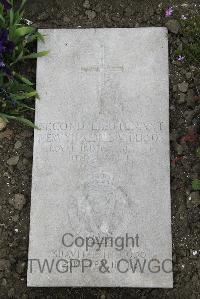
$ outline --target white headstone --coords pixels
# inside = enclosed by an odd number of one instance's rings
[[[127,29],[41,30],[46,36],[46,44],[39,44],[39,50],[50,49],[50,55],[38,60],[37,71],[37,88],[41,98],[36,104],[36,123],[42,130],[35,130],[29,256],[28,279],[28,286],[45,286],[136,287],[172,287],[173,282],[171,264],[171,221],[169,143],[169,112],[168,51],[167,30],[163,28],[149,28]]]

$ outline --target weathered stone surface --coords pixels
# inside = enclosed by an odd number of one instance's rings
[[[169,96],[168,75],[168,55],[166,28],[139,28],[137,29],[97,29],[75,30],[41,30],[47,36],[45,45],[39,44],[39,50],[50,49],[50,54],[38,61],[37,72],[37,88],[41,98],[36,107],[36,123],[42,129],[35,132],[30,235],[28,281],[28,286],[44,286],[155,287],[172,287],[172,273],[167,274],[163,269],[168,271],[172,264],[166,259],[171,259],[171,230],[169,172],[169,129],[168,100]],[[46,259],[51,266],[50,274],[47,268],[42,273],[39,269]],[[145,265],[144,273],[140,273],[138,263],[134,274],[135,260]],[[160,270],[156,267],[160,262]]]

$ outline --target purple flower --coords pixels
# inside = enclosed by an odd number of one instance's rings
[[[174,9],[173,11],[173,7],[169,7],[165,12],[165,17],[168,17],[172,16]]]
[[[0,0],[0,3],[3,5],[6,10],[10,10],[12,7],[12,5],[6,0]]]
[[[0,69],[4,68],[5,66],[5,65],[2,59],[0,57]]]
[[[4,53],[12,53],[12,52],[14,48],[14,44],[13,42],[8,40],[8,30],[4,29],[0,29],[0,55]]]
[[[15,46],[13,42],[8,39],[8,30],[4,29],[0,29],[0,71],[3,71],[7,76],[11,76],[11,71],[6,65],[3,59],[3,54],[12,53],[14,49]]]
[[[179,55],[177,59],[178,61],[183,62],[185,58],[184,56]]]
[[[11,71],[6,65],[0,56],[0,71],[4,71],[2,72],[9,77],[11,76]]]

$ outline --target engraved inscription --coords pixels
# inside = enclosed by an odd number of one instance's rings
[[[163,140],[163,136],[167,126],[162,121],[152,122],[143,122],[139,123],[110,121],[103,120],[99,121],[78,121],[58,122],[40,123],[39,126],[42,129],[38,135],[38,143],[41,144],[41,151],[50,152],[53,154],[65,153],[67,160],[73,162],[82,162],[98,160],[108,160],[112,162],[120,161],[132,167],[134,166],[135,156],[137,149],[137,145],[144,144],[144,149],[148,146],[155,146],[160,144]]]

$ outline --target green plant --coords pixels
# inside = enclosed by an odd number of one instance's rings
[[[25,117],[27,110],[34,110],[31,104],[32,100],[39,97],[35,88],[35,84],[32,82],[22,74],[22,69],[25,68],[24,63],[29,59],[35,59],[47,55],[48,51],[39,52],[37,53],[32,51],[31,49],[35,41],[39,40],[43,41],[43,36],[39,33],[35,27],[26,25],[26,23],[23,18],[25,0],[22,0],[20,6],[16,7],[14,0],[0,0],[0,118],[7,122],[10,120],[14,120],[19,121],[29,126],[36,127],[29,119]]]
[[[186,56],[186,61],[190,64],[194,64],[198,66],[200,66],[200,16],[195,16],[190,19],[184,20],[181,22],[183,39],[182,38],[183,44],[182,55]]]
[[[200,147],[198,147],[196,153],[196,155],[199,159],[200,157]]]
[[[200,65],[200,16],[196,16],[189,19],[184,20],[181,22],[182,28],[182,40],[183,44],[182,51],[177,53],[178,54],[182,54],[186,59],[186,63],[194,65],[198,67],[199,69]],[[195,178],[192,182],[192,189],[196,191],[200,191],[200,180]],[[200,158],[200,148],[198,148],[196,152],[196,156]]]
[[[192,181],[192,186],[193,190],[197,191],[200,190],[200,180],[196,179]]]
[[[198,191],[200,190],[200,180],[198,179],[194,179],[192,182],[192,186],[193,190]],[[200,148],[197,148],[196,155],[196,156],[200,158]]]

